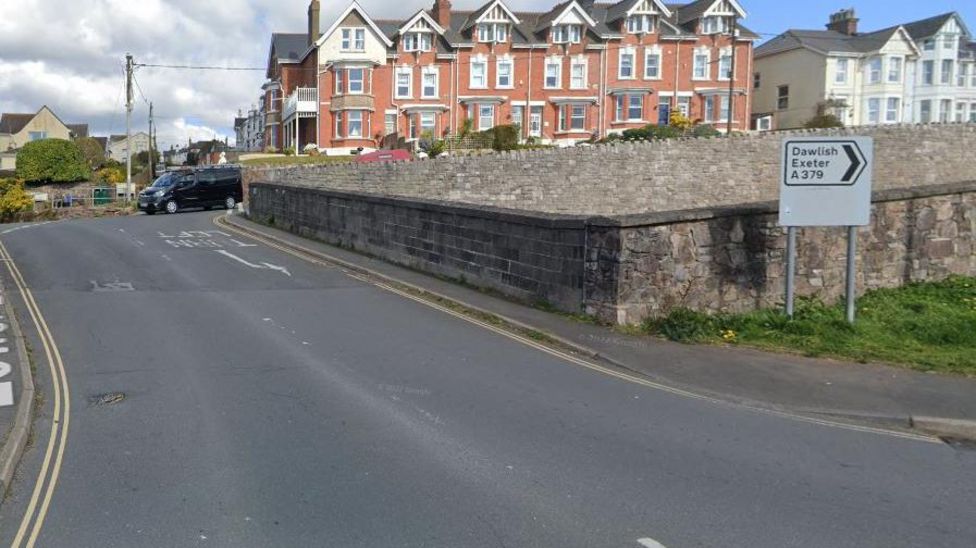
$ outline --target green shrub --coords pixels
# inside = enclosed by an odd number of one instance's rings
[[[709,124],[701,124],[692,128],[691,133],[692,137],[705,138],[716,137],[721,135],[721,132],[719,131],[713,126]]]
[[[17,153],[17,177],[28,183],[62,183],[83,181],[90,178],[90,171],[86,160],[82,152],[74,142],[58,139],[44,139],[28,143]]]
[[[804,124],[805,128],[809,129],[828,128],[838,128],[845,127],[843,123],[838,117],[833,114],[827,113],[823,113],[813,117]]]
[[[295,153],[294,148],[290,147],[288,147],[283,149],[283,154],[286,156],[291,156],[295,155]]]
[[[502,125],[494,128],[493,141],[493,149],[497,151],[505,151],[514,150],[518,147],[519,133],[518,126],[514,125]]]
[[[672,139],[681,137],[684,133],[678,128],[671,126],[650,125],[645,128],[648,133],[648,139]]]
[[[649,132],[648,128],[651,126],[645,126],[645,127],[634,129],[628,129],[623,131],[622,138],[626,140],[647,140],[649,136]]]

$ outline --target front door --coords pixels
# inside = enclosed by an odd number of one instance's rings
[[[529,126],[529,135],[532,137],[542,137],[542,124],[543,106],[532,106],[531,108]]]
[[[659,114],[658,125],[663,126],[670,125],[671,106],[669,100],[662,100],[659,105]]]

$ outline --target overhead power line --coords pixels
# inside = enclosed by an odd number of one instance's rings
[[[172,69],[187,70],[202,70],[225,71],[265,71],[267,68],[259,67],[240,67],[218,66],[175,65],[160,64],[136,64],[135,67],[138,67]]]

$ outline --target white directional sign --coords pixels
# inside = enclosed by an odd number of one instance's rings
[[[873,159],[873,139],[868,137],[840,137],[836,138],[788,137],[783,143],[782,174],[780,188],[780,225],[789,227],[812,226],[864,226],[870,223]]]

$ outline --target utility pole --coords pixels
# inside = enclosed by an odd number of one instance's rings
[[[149,136],[149,153],[150,175],[150,180],[153,181],[156,177],[156,165],[154,159],[153,132],[154,121],[153,120],[153,103],[150,101],[149,110],[148,134]]]
[[[132,170],[131,166],[132,160],[132,155],[131,150],[132,146],[131,139],[131,116],[133,108],[133,58],[131,54],[126,54],[126,177],[125,200],[127,206],[129,202],[129,194],[132,187]]]
[[[728,103],[727,137],[731,138],[733,130],[734,106],[734,89],[736,69],[736,48],[737,26],[737,15],[732,15],[731,40],[731,55],[729,80]]]

